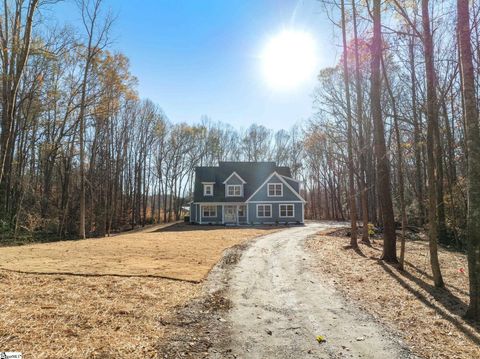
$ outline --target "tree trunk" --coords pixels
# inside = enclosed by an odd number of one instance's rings
[[[437,198],[435,170],[435,126],[438,126],[438,113],[435,80],[435,72],[433,60],[433,43],[430,29],[429,6],[429,0],[422,0],[422,11],[423,39],[427,88],[427,155],[428,189],[429,205],[428,209],[429,227],[429,236],[430,258],[431,265],[434,283],[436,287],[443,287],[444,285],[439,263],[438,256],[437,242],[438,238],[437,207]]]
[[[358,36],[357,25],[357,18],[355,0],[352,0],[353,25],[355,48],[355,78],[356,100],[356,107],[359,137],[359,152],[360,172],[359,176],[360,190],[360,199],[361,203],[363,228],[362,233],[362,242],[366,244],[370,244],[368,225],[369,221],[368,210],[368,205],[367,188],[365,180],[366,161],[365,160],[365,145],[363,129],[363,95],[361,85],[360,63],[359,58]]]
[[[382,260],[389,262],[397,262],[396,249],[396,239],[393,208],[391,192],[389,165],[384,134],[384,125],[382,117],[381,98],[381,75],[380,66],[382,55],[381,22],[381,0],[373,0],[373,37],[371,49],[371,110],[375,136],[375,154],[377,159],[378,193],[380,200],[383,220],[384,234],[383,232],[384,243],[382,256]]]
[[[480,133],[478,121],[478,112],[476,103],[474,73],[472,59],[472,52],[470,38],[470,28],[468,0],[457,0],[459,45],[461,64],[461,70],[463,77],[463,86],[462,91],[464,96],[465,106],[465,119],[467,128],[468,164],[468,202],[467,225],[467,240],[470,293],[470,301],[468,309],[465,317],[480,321]]]
[[[416,79],[415,71],[416,71],[415,65],[414,46],[415,36],[411,36],[411,39],[409,43],[409,51],[410,71],[411,77],[412,109],[413,132],[414,140],[415,171],[415,187],[418,206],[418,225],[424,225],[425,213],[422,168],[422,157],[423,141],[421,141],[421,128],[419,118],[417,111]]]
[[[350,245],[354,248],[358,248],[357,237],[357,213],[356,209],[354,177],[353,144],[353,136],[350,91],[350,87],[348,63],[348,49],[346,37],[346,28],[345,11],[344,0],[341,0],[341,14],[343,50],[343,70],[346,102],[347,118],[347,127],[348,165],[348,192],[350,212],[351,226]]]
[[[405,246],[405,240],[406,242],[405,234],[408,223],[407,218],[405,200],[405,193],[403,159],[403,152],[399,122],[396,100],[390,83],[388,78],[386,69],[382,57],[382,66],[385,83],[392,105],[395,135],[398,160],[397,167],[398,187],[401,211],[401,223],[402,227],[401,236],[401,243],[399,265],[400,269],[404,270]]]
[[[2,23],[0,27],[0,37],[2,56],[2,67],[1,71],[2,85],[2,110],[0,144],[0,201],[2,214],[2,218],[7,218],[10,194],[9,187],[15,135],[15,117],[19,87],[30,54],[31,44],[31,36],[34,22],[33,19],[39,5],[39,0],[30,0],[28,4],[24,23],[22,23],[22,12],[25,7],[23,1],[16,1],[14,14],[10,14],[10,6],[5,1],[4,6],[4,13],[2,17]],[[21,32],[23,28],[23,36]]]

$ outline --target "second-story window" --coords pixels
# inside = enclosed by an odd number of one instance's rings
[[[279,183],[269,183],[268,186],[268,196],[271,197],[279,197],[283,195],[283,184]]]
[[[241,185],[227,185],[227,196],[232,197],[237,197],[242,196],[242,190]]]
[[[213,184],[204,184],[204,196],[213,196]]]

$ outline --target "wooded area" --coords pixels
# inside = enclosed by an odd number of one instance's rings
[[[478,89],[480,54],[479,22],[480,4],[466,0],[450,1],[433,1],[425,0],[410,2],[393,0],[383,3],[379,0],[363,2],[341,0],[336,3],[324,2],[325,7],[341,30],[343,41],[343,55],[339,66],[322,70],[319,76],[320,84],[315,94],[316,117],[307,128],[305,136],[307,155],[309,146],[322,148],[308,162],[314,170],[307,177],[310,203],[316,202],[314,217],[332,217],[349,218],[352,224],[351,247],[358,247],[356,221],[361,219],[366,230],[370,221],[382,227],[384,241],[382,260],[397,263],[396,228],[402,228],[399,264],[403,269],[405,254],[405,232],[408,227],[427,228],[433,281],[436,287],[444,287],[437,251],[437,242],[468,251],[470,284],[470,305],[466,317],[480,319],[480,170],[480,140],[478,110]]]
[[[135,77],[129,72],[129,59],[122,54],[110,51],[110,29],[113,18],[102,6],[102,1],[78,1],[78,10],[83,20],[84,28],[76,30],[69,28],[51,28],[41,22],[42,10],[55,8],[54,2],[14,1],[3,3],[1,31],[3,75],[2,120],[1,212],[3,237],[45,235],[62,238],[100,236],[124,229],[155,222],[167,222],[180,219],[183,207],[189,202],[195,166],[216,164],[220,161],[231,160],[259,161],[270,159],[284,165],[291,164],[298,170],[301,153],[301,134],[299,129],[274,133],[260,125],[253,125],[244,131],[239,131],[228,125],[214,122],[205,117],[196,125],[171,122],[158,105],[138,97]]]
[[[325,8],[340,28],[343,53],[337,66],[324,69],[319,73],[312,119],[286,130],[275,131],[255,124],[244,130],[205,118],[195,125],[170,121],[159,105],[139,97],[127,56],[114,51],[110,33],[114,17],[105,10],[101,0],[78,0],[78,12],[84,26],[80,29],[51,27],[44,17],[44,9],[55,9],[55,1],[18,0],[2,2],[0,20],[2,78],[0,156],[0,202],[2,238],[21,236],[67,238],[102,236],[139,225],[178,220],[190,198],[195,166],[215,165],[220,161],[276,161],[278,165],[290,166],[294,176],[304,181],[304,195],[307,201],[306,219],[350,219],[352,225],[351,246],[357,246],[357,221],[376,224],[384,230],[384,261],[397,262],[395,226],[402,227],[400,265],[405,255],[405,229],[409,226],[428,229],[431,263],[436,287],[444,285],[437,257],[437,242],[468,251],[471,294],[470,317],[480,318],[480,140],[478,114],[478,96],[480,73],[480,3],[466,0],[371,1],[341,0],[337,3],[325,2]],[[362,231],[361,239],[368,244],[368,231]]]

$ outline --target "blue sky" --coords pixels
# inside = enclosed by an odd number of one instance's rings
[[[310,32],[316,41],[318,57],[318,69],[333,65],[337,60],[339,53],[333,33],[333,26],[324,13],[322,5],[316,0],[111,0],[105,0],[105,4],[118,16],[111,33],[115,40],[111,48],[125,54],[131,60],[131,72],[138,78],[139,84],[138,90],[141,97],[150,99],[161,106],[171,121],[193,123],[198,122],[203,114],[214,120],[228,123],[237,128],[244,128],[255,122],[274,129],[288,128],[294,123],[308,118],[312,112],[312,92],[315,85],[315,77],[296,89],[283,91],[273,90],[266,84],[262,74],[259,56],[268,39],[286,28]],[[69,22],[79,27],[79,15],[72,0],[55,5],[55,15],[60,24]]]

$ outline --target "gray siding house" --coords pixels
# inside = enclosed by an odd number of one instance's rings
[[[300,182],[292,177],[290,168],[276,166],[275,162],[221,162],[215,167],[196,167],[193,200],[190,206],[190,222],[201,224],[300,224],[304,223],[304,207],[305,201],[300,194]]]

